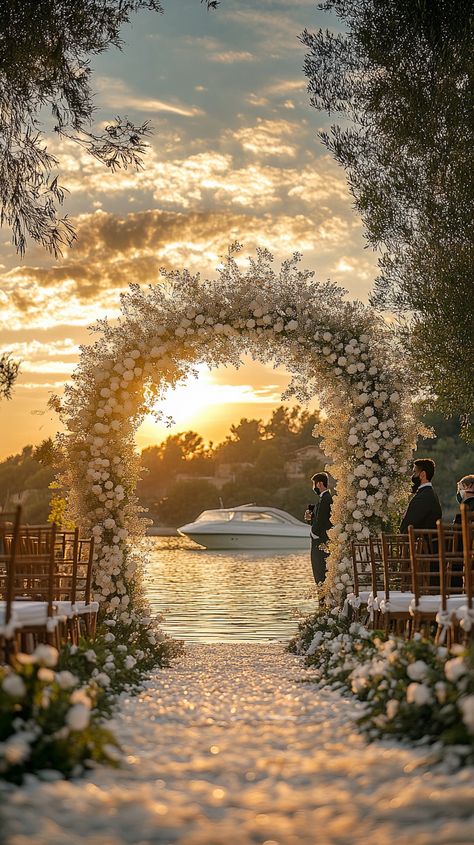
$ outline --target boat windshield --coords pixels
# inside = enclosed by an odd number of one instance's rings
[[[281,518],[273,514],[262,512],[243,512],[241,516],[242,520],[250,522],[281,523],[286,522]]]
[[[199,515],[195,521],[198,522],[218,522],[229,521],[234,515],[234,511],[216,510],[206,510]]]

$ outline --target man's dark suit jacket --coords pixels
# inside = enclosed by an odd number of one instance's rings
[[[432,486],[422,487],[422,488],[415,493],[408,506],[400,526],[400,533],[404,534],[407,533],[409,524],[415,528],[424,529],[436,528],[436,521],[442,517],[442,509],[437,495]]]
[[[329,540],[327,532],[332,527],[331,518],[332,497],[329,491],[323,493],[315,507],[313,514],[311,525],[311,532],[318,537],[321,544],[325,543]]]

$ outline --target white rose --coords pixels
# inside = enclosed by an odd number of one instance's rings
[[[392,720],[398,712],[399,706],[399,701],[396,699],[391,699],[387,701],[386,710],[387,719]]]
[[[456,683],[462,675],[466,674],[467,670],[467,666],[463,658],[464,657],[457,657],[446,662],[444,667],[445,671],[446,678],[453,683]]]
[[[459,699],[458,704],[462,714],[463,720],[468,730],[472,734],[474,734],[474,695],[469,695]]]
[[[54,647],[44,644],[39,644],[36,648],[33,654],[37,663],[38,663],[51,668],[57,665],[58,659],[58,651]]]
[[[22,698],[26,693],[26,687],[21,677],[16,674],[12,673],[5,677],[2,683],[2,689],[10,696],[14,698]]]
[[[409,678],[415,681],[419,681],[423,680],[426,676],[428,670],[428,666],[425,662],[421,660],[417,660],[407,666],[407,674]]]
[[[83,731],[88,727],[90,718],[90,711],[83,703],[77,703],[71,707],[66,715],[65,721],[68,727],[69,727],[74,731]]]
[[[25,740],[17,736],[12,736],[5,744],[3,750],[3,754],[8,763],[12,765],[22,764],[30,755],[30,746]]]
[[[406,697],[408,704],[414,704],[418,706],[422,706],[428,704],[432,701],[432,697],[430,689],[426,685],[417,683],[412,683],[407,686]]]
[[[56,676],[56,680],[59,685],[61,689],[70,689],[77,684],[79,679],[68,670],[64,670],[57,673]]]

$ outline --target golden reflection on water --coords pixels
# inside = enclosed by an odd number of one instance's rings
[[[286,640],[296,632],[299,615],[307,613],[317,608],[310,562],[309,551],[279,552],[272,551],[210,551],[200,548],[181,537],[152,537],[150,543],[146,576],[146,591],[154,613],[164,615],[163,629],[174,637],[197,642],[262,642],[274,640]]]

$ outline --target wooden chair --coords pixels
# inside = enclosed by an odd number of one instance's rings
[[[372,592],[372,566],[369,541],[357,541],[353,540],[351,544],[351,550],[353,574],[353,592],[348,594],[345,600],[343,611],[345,613],[351,613],[355,620],[362,619],[367,620],[369,615],[368,606],[369,597]]]
[[[456,613],[458,622],[466,637],[467,638],[474,638],[474,599],[473,595],[474,587],[474,511],[471,511],[466,504],[461,504],[461,519],[463,559],[464,590],[466,594],[466,603],[457,609]]]
[[[371,567],[371,576],[372,589],[371,594],[368,599],[368,608],[370,621],[370,625],[374,630],[379,628],[381,620],[380,605],[380,601],[385,597],[384,584],[384,573],[381,538],[369,537],[369,548]]]
[[[452,568],[452,536],[453,526],[440,527],[436,529],[415,529],[409,525],[410,555],[411,559],[414,597],[411,607],[413,618],[414,631],[424,630],[425,634],[430,635],[436,622],[436,641],[443,641],[449,626],[447,613],[451,614],[467,601],[462,592],[462,586],[455,586],[450,572]],[[439,540],[442,536],[442,546]]]
[[[59,625],[60,620],[55,612],[53,601],[55,581],[55,564],[56,524],[46,526],[37,526],[35,531],[32,526],[19,526],[17,546],[12,572],[12,601],[13,615],[18,621],[20,629],[17,637],[22,651],[30,651],[39,642],[46,642],[60,648]]]
[[[68,620],[68,630],[73,643],[77,642],[82,632],[88,639],[95,636],[99,603],[92,601],[91,591],[92,587],[92,569],[94,554],[94,539],[79,538],[79,529],[68,532],[59,532],[60,559],[56,563],[56,583],[54,601],[58,614],[66,616]]]
[[[412,618],[410,611],[410,605],[414,597],[412,589],[412,574],[408,535],[404,534],[381,534],[381,541],[384,584],[384,598],[379,603],[379,610],[384,622],[384,627],[387,634],[391,631],[407,637],[411,636]]]
[[[436,617],[438,625],[437,640],[442,643],[446,638],[449,645],[460,638],[459,622],[457,612],[469,600],[464,591],[464,567],[462,533],[462,527],[458,524],[445,525],[438,519],[437,526],[439,565],[440,579],[440,608]]]
[[[13,572],[18,542],[18,538],[22,509],[19,505],[14,512],[0,512],[0,662],[7,662],[13,650],[15,638],[18,630],[17,624],[14,618],[12,605],[13,601]]]

